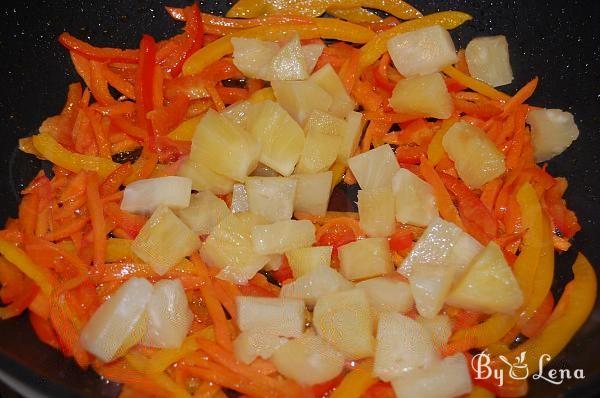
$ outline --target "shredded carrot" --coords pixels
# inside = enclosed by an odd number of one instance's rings
[[[428,160],[422,157],[419,169],[423,177],[433,188],[437,206],[442,217],[448,221],[455,223],[457,225],[462,227],[463,224],[456,208],[441,178]]]

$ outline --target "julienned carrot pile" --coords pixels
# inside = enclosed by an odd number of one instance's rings
[[[492,355],[493,367],[503,367],[496,354],[557,355],[584,322],[595,302],[596,281],[593,269],[581,254],[574,266],[574,277],[559,300],[550,291],[554,270],[554,253],[568,250],[580,224],[563,199],[567,181],[550,175],[540,163],[563,151],[576,136],[565,112],[537,108],[526,104],[540,83],[536,77],[512,96],[494,89],[513,80],[500,38],[477,38],[457,54],[447,32],[471,19],[467,14],[450,11],[424,16],[404,1],[316,1],[288,3],[239,0],[224,18],[201,12],[197,4],[166,10],[174,19],[186,23],[182,33],[162,42],[144,34],[137,49],[98,48],[65,32],[58,39],[68,52],[83,83],[70,84],[64,111],[43,121],[38,134],[20,141],[20,149],[53,163],[51,176],[41,171],[24,191],[17,218],[8,220],[0,235],[1,319],[27,314],[39,339],[108,379],[123,385],[122,396],[223,397],[230,389],[248,397],[370,397],[418,395],[418,379],[438,372],[452,374],[452,383],[435,384],[441,396],[465,395],[476,385],[479,393],[518,397],[527,393],[527,380],[478,380],[464,368],[470,355],[485,350]],[[359,183],[358,213],[327,211],[332,186]],[[481,64],[476,52],[493,41],[492,65]],[[414,42],[440,47],[433,56]],[[519,333],[530,340],[509,350]],[[310,327],[305,331],[306,305],[312,311]],[[484,276],[492,275],[503,282],[500,289]],[[390,15],[383,19],[366,8],[383,10]],[[319,18],[325,11],[339,18]],[[412,373],[398,371],[398,363]]]

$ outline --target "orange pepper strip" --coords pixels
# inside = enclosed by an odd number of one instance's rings
[[[14,265],[38,285],[44,294],[49,296],[53,290],[55,281],[55,277],[53,273],[47,269],[35,264],[27,254],[21,249],[9,242],[0,240],[0,254],[6,258],[6,260]]]
[[[87,206],[89,213],[93,230],[94,256],[93,262],[95,266],[97,266],[104,263],[105,261],[107,242],[106,231],[106,224],[104,216],[102,203],[100,200],[98,176],[96,173],[89,173],[87,181]]]
[[[424,157],[422,157],[419,169],[423,177],[433,188],[438,208],[442,217],[462,228],[463,224],[456,208],[442,180],[430,162]]]

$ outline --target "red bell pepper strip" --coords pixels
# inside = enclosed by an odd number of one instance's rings
[[[204,26],[202,20],[202,16],[197,2],[192,5],[183,9],[183,14],[186,21],[185,31],[186,31],[190,39],[190,43],[187,49],[182,54],[179,60],[170,72],[172,76],[176,77],[180,74],[184,63],[190,56],[204,45]]]
[[[140,45],[140,53],[138,89],[137,98],[137,112],[138,124],[143,127],[148,131],[148,143],[151,150],[155,150],[155,135],[152,130],[150,121],[148,119],[148,113],[154,109],[153,98],[154,77],[156,60],[156,44],[155,39],[148,35],[144,35],[141,40]]]
[[[129,63],[137,63],[139,58],[139,50],[124,50],[113,48],[101,48],[93,46],[74,37],[65,31],[59,37],[59,42],[66,48],[82,55],[89,59],[103,61]]]

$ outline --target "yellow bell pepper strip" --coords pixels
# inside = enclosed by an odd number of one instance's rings
[[[226,17],[231,18],[255,18],[264,15],[263,12],[267,6],[266,2],[263,0],[238,0],[232,6],[226,13]]]
[[[177,398],[191,398],[191,396],[184,387],[176,382],[164,372],[154,373],[150,373],[145,370],[149,361],[146,357],[139,353],[135,352],[130,352],[125,357],[126,362],[134,369],[146,375],[147,377],[152,379],[156,384],[169,393],[169,396]]]
[[[507,102],[511,98],[510,96],[494,88],[483,82],[465,74],[452,66],[449,66],[441,70],[445,73],[445,74],[452,78],[462,85],[467,87],[474,91],[486,96],[491,99]]]
[[[474,386],[472,391],[471,392],[467,397],[468,398],[495,398],[496,396],[495,394],[484,388],[479,386]]]
[[[457,121],[457,117],[453,117],[443,121],[440,127],[433,137],[428,147],[427,154],[428,159],[431,164],[435,167],[443,157],[445,151],[442,145],[443,138],[445,134]]]
[[[352,8],[342,9],[334,8],[330,8],[327,12],[334,17],[346,20],[352,23],[371,23],[380,22],[381,18],[376,14],[368,10],[361,7],[356,7]]]
[[[508,354],[507,358],[516,358],[526,351],[524,365],[528,367],[530,373],[537,373],[539,369],[540,359],[552,359],[561,352],[584,323],[594,307],[597,293],[597,277],[593,267],[584,255],[580,253],[573,266],[574,279],[568,283],[561,298],[544,328],[539,335],[526,341]]]
[[[455,28],[472,19],[470,15],[462,12],[454,11],[447,11],[424,16],[420,18],[404,22],[388,30],[377,35],[363,46],[360,50],[359,70],[362,71],[368,66],[377,61],[387,50],[387,41],[398,34],[404,33],[435,25],[439,25],[449,30]]]
[[[138,258],[131,250],[131,244],[133,241],[129,239],[119,238],[109,238],[107,241],[107,248],[105,261],[108,263],[117,262],[125,259],[130,260],[138,260]],[[75,244],[69,240],[63,240],[57,244],[65,250],[74,253],[76,252]]]
[[[331,191],[332,189],[332,192],[336,185],[338,185],[342,180],[344,176],[345,171],[346,173],[347,166],[342,163],[338,161],[337,161],[331,166],[330,171],[331,169],[333,176],[332,175],[332,180]]]
[[[193,54],[186,62],[183,67],[183,75],[190,75],[197,74],[216,61],[233,52],[233,48],[230,39],[234,37],[246,37],[267,40],[275,40],[283,38],[296,31],[302,39],[313,39],[318,38],[340,40],[355,43],[365,43],[372,39],[375,35],[372,31],[365,27],[336,19],[330,18],[317,18],[306,24],[272,25],[261,26],[232,33],[210,43]]]
[[[178,126],[168,134],[168,137],[174,140],[185,141],[191,141],[195,132],[196,127],[201,119],[202,119],[203,115],[200,115],[184,121]]]
[[[51,271],[36,264],[31,259],[24,251],[8,241],[0,240],[0,254],[8,261],[14,265],[29,278],[35,282],[46,296],[50,296],[53,292],[55,281],[55,277]]]
[[[369,359],[363,362],[353,370],[347,374],[337,388],[328,396],[331,398],[359,398],[374,384],[379,380],[372,375],[373,361]]]
[[[61,145],[48,133],[41,133],[32,137],[33,144],[36,150],[46,159],[59,166],[76,173],[84,170],[97,172],[100,178],[104,178],[115,170],[120,165],[108,159],[104,158],[76,153],[68,150]]]
[[[27,137],[19,139],[19,150],[26,153],[33,155],[39,158],[42,158],[41,154],[38,152],[33,144],[32,137]]]

